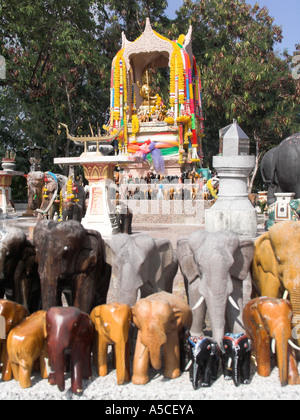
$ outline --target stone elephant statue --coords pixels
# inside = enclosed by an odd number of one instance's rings
[[[58,223],[51,221],[45,220],[38,223],[34,229],[33,240],[36,250],[36,257],[41,284],[42,304],[42,309],[47,310],[54,306],[62,306],[61,293],[65,292],[68,297],[68,302],[70,306],[75,306],[89,314],[94,307],[105,303],[110,282],[111,270],[104,260],[104,242],[101,236],[98,232],[91,230],[86,230],[78,221],[69,221]]]
[[[205,231],[196,231],[188,238],[180,238],[177,245],[177,251],[179,258],[179,263],[184,279],[188,301],[193,310],[193,322],[190,335],[202,337],[206,314],[206,310],[208,310],[214,340],[220,345],[221,340],[226,332],[244,332],[242,321],[242,311],[246,298],[243,292],[247,289],[245,283],[251,289],[251,280],[250,267],[253,259],[254,247],[253,241],[240,239],[236,233],[229,231],[223,231],[212,233]]]
[[[68,178],[62,175],[51,173],[53,172],[46,172],[44,175],[44,185],[42,197],[42,202],[40,208],[35,211],[38,213],[38,220],[41,220],[46,217],[53,220],[55,213],[60,214],[60,192],[66,189],[68,180]]]
[[[51,172],[46,172],[44,175],[44,183],[41,206],[36,211],[38,214],[38,220],[42,220],[44,218],[54,219],[55,214],[59,215],[62,209],[62,220],[76,220],[80,222],[84,216],[86,211],[85,203],[86,197],[84,187],[70,178],[59,174],[55,174]]]
[[[247,335],[251,338],[256,356],[258,374],[264,377],[270,376],[271,372],[271,346],[274,354],[276,350],[277,362],[281,386],[290,385],[296,385],[300,384],[300,378],[298,373],[297,362],[294,347],[299,350],[292,340],[293,331],[291,322],[293,314],[291,305],[288,300],[271,298],[264,296],[265,297],[256,298],[250,301],[244,308],[243,319]],[[269,345],[272,341],[272,346]]]
[[[5,294],[8,299],[25,306],[31,313],[40,309],[41,303],[41,299],[40,282],[37,265],[35,260],[36,254],[34,246],[27,238],[24,232],[18,228],[9,228],[1,231],[0,252],[0,297],[3,298]]]
[[[83,391],[82,380],[91,378],[92,374],[92,369],[91,356],[93,344],[94,330],[93,324],[89,316],[85,313],[74,307],[55,307],[48,310],[46,318],[47,348],[50,366],[52,370],[49,376],[49,383],[52,385],[57,385],[61,393],[65,388],[65,380],[64,376],[66,368],[65,353],[67,351],[70,357],[71,379],[71,387],[73,394],[82,395]]]
[[[42,200],[44,184],[44,172],[38,171],[33,171],[28,174],[27,178],[28,194],[28,201],[27,212],[22,216],[33,216],[35,210],[39,209],[42,204]]]
[[[161,348],[163,349],[164,357],[164,377],[170,379],[174,379],[180,376],[180,342],[184,337],[184,328],[189,329],[192,323],[192,312],[190,308],[182,299],[175,295],[165,292],[161,292],[147,297],[138,301],[132,310],[133,321],[138,329],[138,333],[134,358],[132,382],[138,385],[146,384],[149,380],[148,371],[150,362],[154,369],[159,370],[162,364],[161,359]]]
[[[95,328],[96,335],[95,339],[96,345],[96,351],[98,372],[99,376],[106,376],[108,371],[107,366],[107,349],[108,345],[114,345],[114,349],[116,361],[117,380],[118,386],[130,381],[129,343],[129,332],[131,324],[132,316],[131,308],[127,304],[113,303],[111,304],[102,305],[94,308],[90,316]]]
[[[151,294],[163,291],[171,293],[173,288],[173,282],[178,270],[178,259],[170,241],[164,239],[156,240],[145,234],[135,234],[130,236],[126,233],[113,236],[112,240],[106,242],[105,257],[107,263],[111,266],[116,277],[117,301],[134,306],[139,296],[144,298]]]
[[[48,375],[45,360],[47,353],[46,328],[46,311],[38,311],[27,318],[13,329],[10,332],[7,339],[7,349],[13,375],[15,380],[19,381],[21,388],[27,388],[31,387],[31,374],[35,360],[39,360],[42,379],[48,378]]]
[[[269,231],[259,237],[255,242],[255,250],[252,268],[253,284],[256,292],[256,296],[265,296],[277,298],[288,297],[291,302],[293,310],[293,327],[297,331],[298,345],[300,347],[300,336],[299,332],[300,326],[300,285],[299,281],[300,269],[300,260],[299,256],[300,244],[300,223],[292,221],[286,221],[275,224],[271,227]]]
[[[300,172],[299,168],[300,148],[300,133],[297,133],[282,141],[276,148],[272,149],[266,154],[261,163],[260,167],[263,178],[270,184],[268,192],[268,205],[275,203],[276,199],[274,194],[279,192],[286,193],[295,193],[295,198],[300,198]]]

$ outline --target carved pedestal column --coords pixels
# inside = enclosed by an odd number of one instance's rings
[[[109,186],[113,180],[114,174],[115,163],[88,163],[83,165],[85,176],[89,183],[89,203],[86,215],[82,222],[85,228],[99,231],[103,237],[110,237],[115,234],[119,233],[117,225],[115,213],[111,202],[111,198],[109,192]]]

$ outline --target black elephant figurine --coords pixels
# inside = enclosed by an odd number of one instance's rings
[[[0,232],[0,298],[3,298],[6,294],[6,298],[26,307],[30,313],[37,311],[41,308],[41,295],[40,282],[37,265],[35,259],[36,255],[35,248],[31,242],[27,238],[24,232],[18,228],[9,228]]]
[[[220,357],[219,356],[220,352],[219,349],[218,344],[209,337],[197,337],[191,336],[188,338],[189,356],[190,361],[188,365],[190,374],[190,379],[192,383],[195,390],[200,386],[203,387],[210,387],[212,383],[217,377]]]
[[[250,373],[251,351],[251,341],[245,334],[241,333],[239,334],[226,334],[224,338],[221,341],[221,347],[222,363],[224,375],[225,380],[229,380],[233,379],[235,386],[239,386],[241,384],[250,384]]]
[[[68,302],[70,306],[74,306],[89,314],[93,308],[98,305],[105,304],[109,287],[111,274],[111,267],[106,264],[104,260],[104,242],[101,236],[97,231],[87,230],[77,221],[72,220],[59,223],[45,220],[38,223],[34,229],[33,238],[34,244],[36,248],[36,257],[41,283],[42,305],[43,310],[47,310],[54,306],[62,306],[61,293],[63,292],[69,296]]]

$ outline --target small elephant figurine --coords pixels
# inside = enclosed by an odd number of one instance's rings
[[[10,332],[7,339],[7,350],[14,378],[19,381],[21,388],[27,388],[31,387],[31,373],[35,361],[39,359],[42,378],[44,379],[48,378],[47,367],[46,368],[45,358],[47,354],[46,327],[46,311],[38,311],[27,318],[13,329]]]
[[[221,347],[222,361],[224,376],[225,380],[229,380],[233,379],[235,386],[239,386],[241,384],[250,384],[250,373],[251,351],[251,341],[245,334],[241,333],[239,334],[226,334],[221,341]]]
[[[48,310],[46,317],[46,325],[49,361],[52,372],[49,376],[49,383],[52,385],[57,385],[60,391],[64,391],[65,387],[64,373],[65,371],[65,351],[70,350],[71,366],[71,387],[73,394],[82,395],[82,379],[88,379],[92,376],[91,355],[93,343],[94,327],[90,317],[75,307],[53,307]]]
[[[5,337],[7,337],[10,331],[30,315],[27,309],[23,306],[11,301],[3,299],[0,299],[0,315],[2,320],[5,319]],[[2,369],[2,380],[7,381],[11,380],[12,374],[10,362],[8,357],[7,348],[7,343],[3,335],[0,340],[1,360],[3,364]]]
[[[218,372],[219,362],[219,355],[220,351],[217,343],[209,337],[198,337],[190,336],[188,339],[189,349],[189,353],[190,361],[186,369],[186,371],[189,367],[190,375],[190,379],[192,383],[195,390],[199,388],[199,383],[201,387],[211,387],[212,380],[216,380]]]
[[[260,297],[252,300],[244,307],[243,319],[247,335],[251,338],[256,357],[258,374],[264,377],[268,377],[271,373],[271,369],[270,365],[271,359],[270,343],[272,342],[272,349],[274,353],[276,352],[281,386],[300,384],[300,380],[297,367],[297,362],[294,348],[299,351],[300,349],[291,340],[293,335],[292,322],[293,315],[292,306],[288,300],[265,297]]]
[[[107,376],[107,349],[108,345],[114,345],[116,360],[117,382],[119,386],[130,381],[129,345],[129,332],[132,316],[131,309],[127,304],[113,303],[95,307],[90,316],[95,327],[96,335],[96,347],[97,363],[99,376]]]
[[[161,348],[163,348],[165,367],[164,374],[165,378],[172,379],[176,378],[180,376],[180,340],[182,340],[184,335],[184,328],[190,329],[192,322],[192,313],[191,309],[182,299],[175,295],[165,292],[161,292],[149,296],[138,301],[132,310],[133,318],[134,323],[138,329],[138,333],[134,357],[132,382],[138,385],[142,385],[149,382],[148,370],[150,361],[153,368],[158,370],[162,367],[161,356]]]

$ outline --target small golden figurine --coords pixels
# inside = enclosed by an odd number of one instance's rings
[[[156,106],[157,101],[157,97],[155,93],[151,88],[152,78],[151,74],[148,69],[145,69],[142,76],[142,86],[138,80],[137,84],[140,89],[139,92],[141,97],[144,99],[142,103],[142,106],[150,106],[148,107]]]

